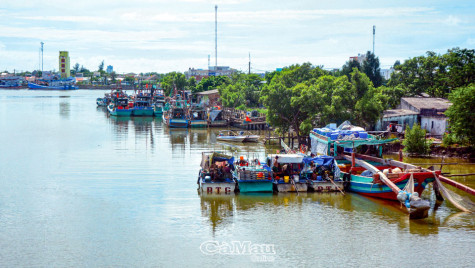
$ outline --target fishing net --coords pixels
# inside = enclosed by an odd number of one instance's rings
[[[414,182],[413,173],[411,173],[411,175],[403,190],[404,191],[405,191],[412,194],[414,193]]]
[[[468,198],[462,196],[446,188],[440,181],[437,175],[433,172],[435,179],[434,183],[436,184],[438,189],[446,199],[448,199],[454,206],[463,211],[468,212],[475,212],[475,203],[474,203]]]

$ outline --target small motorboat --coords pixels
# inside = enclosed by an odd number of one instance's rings
[[[220,131],[216,139],[220,141],[237,142],[257,142],[260,136],[256,135],[252,135],[251,133],[247,133],[243,131],[242,131],[238,133],[234,131],[230,130],[225,130],[227,131]]]

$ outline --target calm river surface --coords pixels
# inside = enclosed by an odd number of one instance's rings
[[[460,213],[456,208],[445,203],[423,220],[410,220],[397,203],[371,199],[352,194],[319,194],[237,195],[218,197],[199,196],[196,183],[202,151],[227,148],[246,154],[264,156],[276,148],[266,148],[262,145],[228,146],[216,142],[216,130],[168,130],[159,119],[145,118],[119,119],[109,117],[105,111],[96,107],[95,98],[103,96],[103,91],[54,92],[19,90],[3,90],[0,94],[0,267],[35,266],[125,266],[206,267],[221,266],[242,267],[246,265],[261,266],[302,266],[323,267],[340,266],[399,267],[404,266],[473,267],[475,251],[475,218],[473,214]],[[266,254],[213,254],[215,249],[227,250],[223,245],[234,242],[244,247],[268,244]],[[461,179],[474,188],[474,177]],[[430,190],[423,196],[435,202]]]

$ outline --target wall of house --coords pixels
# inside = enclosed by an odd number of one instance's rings
[[[425,116],[421,116],[421,126],[424,130],[425,128],[427,132],[428,133],[434,136],[443,136],[446,130],[447,125],[447,121],[445,117],[437,117]]]
[[[386,131],[387,127],[390,123],[391,122],[396,122],[397,120],[397,124],[404,126],[404,131],[407,126],[411,127],[417,122],[417,115],[402,115],[400,116],[386,117],[376,123],[375,130],[378,131]]]
[[[400,109],[410,110],[416,112],[420,112],[419,109],[418,109],[411,105],[402,98],[401,97],[401,102],[399,106],[397,107]]]

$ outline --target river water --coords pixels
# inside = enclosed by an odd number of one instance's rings
[[[227,150],[239,154],[264,156],[276,148],[266,148],[261,144],[238,146],[216,142],[216,130],[168,130],[159,119],[145,118],[119,119],[109,117],[103,109],[96,108],[95,99],[103,95],[103,91],[54,92],[19,90],[0,91],[0,267],[35,266],[166,266],[222,266],[241,267],[245,265],[262,266],[382,266],[386,267],[417,266],[473,267],[475,240],[475,218],[473,214],[462,213],[445,201],[424,220],[410,220],[397,203],[372,199],[353,194],[275,194],[217,196],[199,196],[196,183],[202,151]],[[473,177],[459,179],[474,187]],[[424,196],[434,204],[434,198],[429,189]]]

